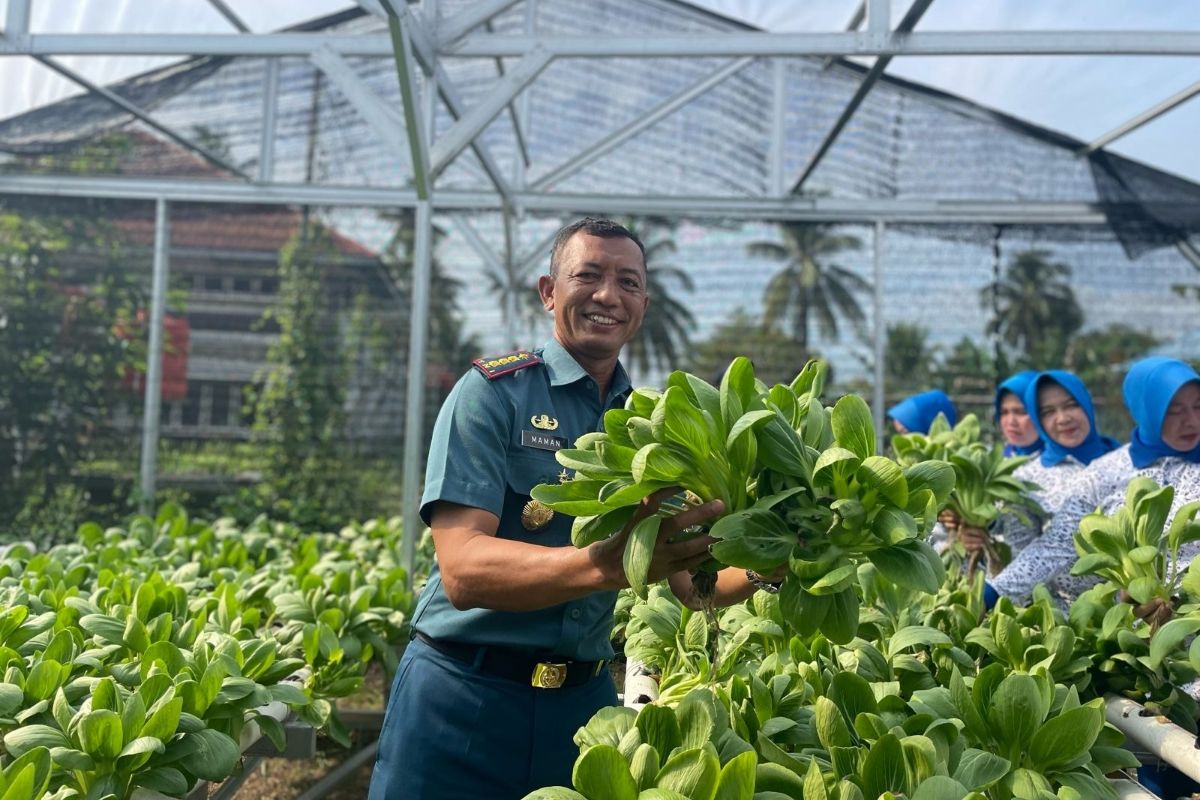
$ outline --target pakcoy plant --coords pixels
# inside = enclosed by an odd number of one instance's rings
[[[1074,538],[1075,548],[1080,557],[1071,570],[1072,575],[1094,575],[1112,583],[1138,604],[1156,604],[1147,620],[1153,632],[1171,618],[1181,587],[1194,597],[1200,597],[1200,560],[1194,559],[1186,572],[1180,571],[1180,551],[1183,546],[1200,540],[1200,520],[1196,519],[1200,500],[1184,504],[1175,514],[1171,524],[1167,526],[1174,498],[1174,487],[1170,485],[1159,487],[1151,478],[1139,477],[1130,481],[1126,489],[1124,504],[1110,517],[1098,512],[1082,518]],[[1178,628],[1191,627],[1187,635],[1200,631],[1200,615],[1188,615],[1172,623]]]
[[[975,415],[967,415],[952,430],[943,418],[935,422],[928,435],[915,433],[893,436],[892,445],[898,461],[903,464],[919,464],[932,459],[945,461],[952,465],[954,472],[954,485],[945,506],[957,515],[963,525],[987,530],[1004,514],[1011,514],[1028,526],[1045,517],[1045,512],[1029,493],[1039,488],[1036,484],[1016,477],[1014,472],[1029,460],[1029,456],[1005,456],[1000,442],[989,446],[980,440],[980,425]],[[984,547],[991,570],[996,571],[1009,560],[1010,554],[1002,542],[989,541]],[[974,559],[968,557],[968,572],[974,572]]]
[[[573,787],[548,787],[531,792],[524,800],[595,800],[651,798],[666,800],[751,800],[758,789],[760,764],[754,749],[730,728],[726,707],[707,689],[698,689],[688,694],[675,708],[650,703],[637,712],[627,708],[606,708],[598,712],[573,738],[581,750],[572,770]]]
[[[1102,697],[1081,704],[1077,689],[1056,685],[1043,669],[1034,673],[1008,672],[1004,664],[996,663],[984,668],[970,682],[955,671],[948,686],[917,692],[910,704],[920,714],[961,721],[963,736],[968,747],[952,774],[966,789],[982,793],[988,800],[1077,797],[1116,800],[1117,793],[1105,776],[1112,771],[1139,765],[1132,753],[1121,748],[1124,736],[1105,721]]]
[[[389,524],[331,534],[309,534],[262,519],[244,530],[223,519],[210,525],[169,504],[155,518],[134,517],[124,529],[82,525],[75,542],[36,554],[18,545],[0,556],[0,729],[7,758],[23,759],[36,749],[50,754],[50,797],[127,797],[135,786],[182,798],[198,780],[224,780],[241,754],[237,743],[257,730],[282,747],[283,727],[262,708],[271,703],[285,703],[305,720],[339,738],[340,729],[330,700],[356,690],[369,660],[389,661],[392,646],[403,638],[411,597],[395,559],[399,528]]]
[[[706,531],[716,539],[710,560],[694,580],[702,596],[711,593],[713,572],[725,565],[768,573],[785,564],[789,567],[780,592],[780,606],[789,625],[804,635],[820,630],[833,641],[848,642],[857,628],[859,601],[855,588],[857,564],[869,560],[891,580],[929,592],[937,591],[944,573],[940,560],[923,539],[954,484],[949,465],[929,461],[906,470],[890,459],[875,455],[875,438],[870,411],[859,396],[842,397],[831,410],[820,403],[827,369],[823,362],[811,361],[790,384],[768,387],[756,380],[750,361],[739,357],[730,365],[718,389],[689,373],[673,372],[663,393],[640,388],[632,393],[625,408],[606,412],[603,431],[587,434],[555,455],[563,466],[576,472],[570,481],[534,487],[533,498],[575,518],[572,541],[580,548],[630,527],[624,555],[625,572],[633,591],[644,597],[650,560],[661,518],[680,511],[687,503],[721,499],[724,513]],[[651,494],[671,486],[681,490],[675,501],[633,524],[640,502]]]
[[[1044,587],[1038,586],[1033,601],[1027,608],[1018,608],[1006,597],[1001,598],[983,623],[966,635],[965,641],[971,651],[978,654],[980,665],[999,663],[1010,671],[1031,673],[1044,670],[1056,683],[1072,687],[1085,694],[1091,682],[1092,659],[1084,648],[1085,642],[1078,637]]]
[[[1194,622],[1197,610],[1194,605],[1183,605],[1181,618],[1169,621],[1156,631],[1135,615],[1133,604],[1119,600],[1117,585],[1103,582],[1083,593],[1072,605],[1069,612],[1069,621],[1079,640],[1078,650],[1089,655],[1092,662],[1092,690],[1100,694],[1111,692],[1126,696],[1167,717],[1183,728],[1196,732],[1200,709],[1190,695],[1179,688],[1194,680],[1200,672],[1200,646],[1195,638],[1189,646],[1187,639],[1196,629]]]

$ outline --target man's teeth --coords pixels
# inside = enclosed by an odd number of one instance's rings
[[[592,314],[588,315],[585,315],[587,319],[596,323],[606,325],[614,325],[619,322],[614,318],[602,315]]]

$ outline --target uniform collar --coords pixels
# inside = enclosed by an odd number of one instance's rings
[[[551,386],[565,386],[591,377],[586,371],[565,349],[557,340],[552,339],[542,347],[541,357],[546,366]],[[622,364],[618,360],[609,387],[609,397],[627,393],[631,387],[630,381]]]

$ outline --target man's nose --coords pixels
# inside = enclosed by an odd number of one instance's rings
[[[593,293],[593,298],[598,302],[611,303],[615,303],[618,294],[617,277],[607,277],[600,280],[597,284]]]

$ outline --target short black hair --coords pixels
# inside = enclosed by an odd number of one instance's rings
[[[645,248],[639,237],[624,226],[607,218],[597,218],[588,216],[569,224],[560,229],[556,235],[551,250],[550,275],[556,275],[562,251],[570,239],[576,234],[581,232],[602,238],[626,238],[634,242],[638,247],[642,256],[643,266],[645,270]]]

